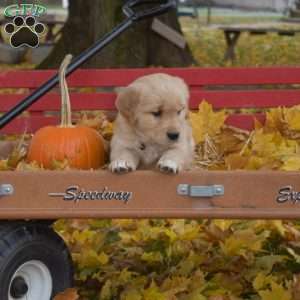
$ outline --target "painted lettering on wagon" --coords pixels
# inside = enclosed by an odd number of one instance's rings
[[[277,199],[276,199],[278,203],[285,203],[289,201],[295,204],[299,202],[300,202],[300,192],[294,191],[292,186],[286,186],[282,188],[279,191]]]
[[[48,195],[51,197],[61,197],[66,201],[72,201],[76,203],[80,202],[81,201],[121,201],[125,204],[129,203],[128,202],[132,197],[133,192],[125,191],[111,191],[106,187],[104,187],[101,191],[95,190],[86,190],[77,186],[69,186],[64,193],[49,193]]]

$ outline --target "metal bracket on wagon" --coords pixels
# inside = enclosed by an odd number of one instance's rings
[[[0,184],[0,197],[5,196],[9,196],[13,194],[14,193],[14,189],[12,185],[10,184]]]
[[[222,185],[201,186],[194,186],[187,184],[179,184],[177,188],[177,192],[179,195],[192,197],[209,198],[216,196],[220,196],[224,195],[224,186]]]

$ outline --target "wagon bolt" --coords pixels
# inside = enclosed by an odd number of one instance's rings
[[[6,194],[10,194],[12,191],[11,187],[7,186],[4,188],[4,193]]]
[[[187,187],[182,185],[179,189],[180,193],[186,193],[187,191]]]
[[[217,187],[216,189],[216,193],[222,193],[222,188],[221,187]]]

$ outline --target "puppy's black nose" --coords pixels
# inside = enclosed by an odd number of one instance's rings
[[[174,141],[178,140],[179,136],[179,133],[177,132],[168,132],[167,135],[170,140]]]

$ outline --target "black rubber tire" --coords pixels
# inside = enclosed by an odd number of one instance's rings
[[[73,270],[71,257],[67,247],[61,237],[50,227],[42,224],[26,222],[7,223],[0,225],[0,300],[8,300],[9,291],[9,287],[14,274],[20,266],[29,261],[36,260],[41,261],[49,270],[52,278],[53,286],[51,299],[39,299],[42,300],[50,300],[58,293],[72,286],[73,282]]]

